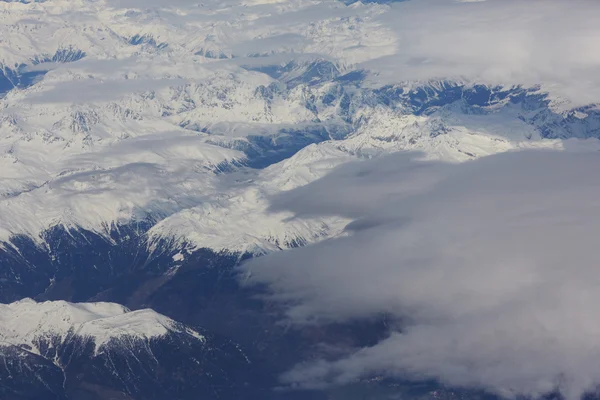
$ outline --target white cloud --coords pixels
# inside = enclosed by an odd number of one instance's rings
[[[600,255],[597,244],[600,227],[600,181],[596,175],[600,167],[599,153],[520,152],[496,155],[458,165],[413,161],[414,156],[404,154],[343,166],[322,180],[280,195],[272,202],[275,210],[289,210],[300,215],[339,215],[353,218],[349,236],[294,250],[271,255],[250,262],[243,268],[251,274],[250,282],[269,284],[274,298],[288,305],[288,318],[298,323],[322,323],[345,321],[387,313],[397,318],[399,330],[382,342],[335,361],[321,361],[299,366],[283,377],[285,382],[308,387],[347,382],[372,374],[384,374],[412,379],[437,379],[451,385],[483,388],[508,397],[517,394],[537,396],[557,389],[570,400],[595,389],[600,380],[600,324],[597,317],[597,305],[600,301]]]
[[[117,100],[121,97],[129,94],[149,92],[164,89],[172,86],[183,85],[187,82],[182,79],[126,79],[102,81],[89,79],[90,80],[78,80],[66,82],[60,82],[55,86],[45,91],[41,91],[29,97],[32,104],[79,104],[84,103],[107,102]]]
[[[600,38],[600,29],[594,16],[600,12],[600,3],[591,1],[532,0],[528,1],[502,0],[491,0],[483,2],[461,2],[446,0],[424,0],[397,3],[392,5],[392,9],[379,17],[380,22],[395,33],[396,49],[393,55],[373,59],[361,65],[379,73],[378,82],[396,82],[400,80],[424,80],[441,78],[462,77],[471,80],[493,83],[528,84],[545,84],[549,89],[578,103],[594,103],[600,100],[600,83],[596,73],[600,63],[600,55],[597,50],[597,43]]]

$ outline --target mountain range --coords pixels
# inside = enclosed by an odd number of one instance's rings
[[[277,374],[320,351],[322,341],[350,348],[363,346],[387,333],[385,316],[363,324],[302,328],[281,325],[279,305],[261,301],[261,288],[244,288],[234,268],[248,258],[308,245],[342,235],[350,220],[340,217],[301,217],[270,209],[271,197],[319,179],[338,166],[401,151],[419,151],[423,158],[458,163],[505,151],[525,149],[555,149],[578,152],[600,150],[600,111],[595,104],[577,104],[546,85],[484,82],[457,76],[388,81],[371,63],[396,53],[400,41],[384,20],[394,1],[245,0],[170,1],[104,0],[0,1],[0,302],[0,396],[9,399],[185,399],[352,398],[365,391],[382,400],[394,390],[412,390],[430,399],[433,391],[448,399],[463,396],[440,386],[410,387],[384,381],[357,382],[358,388],[348,398],[346,388],[299,394],[277,388]]]

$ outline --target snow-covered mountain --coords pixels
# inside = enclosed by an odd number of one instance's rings
[[[543,69],[522,75],[510,62],[505,75],[493,55],[492,70],[478,71],[486,63],[469,57],[468,48],[483,50],[458,28],[455,39],[438,37],[441,50],[419,32],[466,25],[464,18],[482,9],[472,1],[433,1],[430,9],[419,10],[417,1],[373,0],[0,0],[0,303],[0,368],[0,398],[21,399],[189,398],[268,399],[285,395],[271,391],[277,375],[312,353],[312,346],[329,334],[333,345],[366,346],[374,336],[386,334],[387,325],[298,332],[278,324],[277,310],[258,302],[254,289],[242,288],[232,268],[248,257],[309,244],[347,233],[345,218],[302,218],[269,209],[270,197],[317,180],[341,164],[408,150],[423,152],[423,157],[461,163],[499,152],[536,148],[583,151],[600,151],[600,111],[593,96],[572,96],[562,81],[552,82]],[[449,53],[467,58],[466,76]],[[258,358],[247,357],[236,342],[242,341]],[[516,19],[501,18],[502,34]],[[520,60],[527,64],[529,52],[522,51]],[[403,15],[417,15],[415,25]],[[419,47],[434,46],[433,54]],[[577,74],[588,65],[581,61]]]
[[[58,292],[57,298],[85,300],[108,288],[126,274],[142,271],[160,275],[174,273],[188,262],[211,259],[206,254],[254,255],[307,244],[342,234],[348,221],[340,218],[301,219],[268,209],[270,196],[317,180],[339,164],[405,150],[423,151],[424,156],[458,163],[498,152],[530,148],[552,148],[573,151],[596,151],[600,134],[600,112],[595,105],[582,105],[547,85],[494,84],[465,78],[410,80],[398,76],[391,84],[389,71],[376,63],[400,52],[403,38],[389,18],[396,2],[373,2],[238,0],[194,2],[181,1],[51,0],[0,3],[0,258],[6,267],[0,270],[3,301]]]
[[[249,375],[249,360],[234,344],[222,343],[207,337],[188,327],[151,310],[131,311],[121,305],[110,303],[70,303],[62,301],[37,303],[29,298],[18,302],[0,306],[0,357],[3,361],[0,371],[0,392],[3,398],[19,399],[24,398],[56,399],[73,398],[110,398],[118,393],[136,398],[196,398],[201,395],[220,398],[219,394],[231,396],[239,392],[241,381],[234,382],[232,378],[242,379],[243,374]]]
[[[129,342],[135,345],[164,337],[170,334],[181,334],[202,342],[206,339],[195,331],[149,309],[145,310],[131,311],[121,305],[108,303],[70,303],[62,301],[38,303],[31,299],[25,299],[14,303],[0,306],[0,339],[1,343],[22,347],[36,354],[44,356],[58,345],[64,346],[71,340],[88,341],[93,345],[95,356],[117,343]]]
[[[392,53],[396,38],[381,19],[389,5],[295,0],[291,2],[208,2],[194,5],[81,0],[76,3],[51,0],[43,2],[0,2],[3,27],[0,56],[3,97],[0,101],[0,238],[6,243],[23,233],[43,245],[44,232],[57,225],[97,232],[108,238],[114,226],[150,220],[155,224],[148,232],[148,246],[167,241],[179,247],[258,253],[305,244],[341,233],[346,220],[291,220],[289,215],[267,213],[269,195],[311,182],[342,162],[400,150],[420,150],[429,156],[456,162],[521,147],[565,147],[563,139],[597,137],[600,132],[600,115],[594,107],[573,107],[537,88],[479,85],[457,81],[402,82],[378,85],[374,71],[359,68],[362,62]]]

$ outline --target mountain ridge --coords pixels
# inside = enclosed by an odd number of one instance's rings
[[[30,298],[0,306],[0,356],[4,361],[0,371],[0,392],[14,399],[44,398],[48,399],[99,398],[114,395],[153,399],[165,398],[192,399],[202,394],[217,398],[233,396],[243,385],[243,376],[251,377],[250,361],[237,345],[211,336],[207,337],[188,327],[149,309],[133,311],[115,303],[70,303],[62,301],[37,303]],[[181,376],[187,376],[185,381],[181,382]],[[238,381],[231,378],[239,374]]]

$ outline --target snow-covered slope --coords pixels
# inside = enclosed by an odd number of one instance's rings
[[[109,237],[113,227],[138,221],[152,221],[147,244],[152,248],[165,243],[190,250],[199,248],[256,253],[301,245],[342,233],[346,221],[331,219],[298,220],[285,213],[268,212],[268,196],[316,180],[341,163],[401,150],[417,150],[432,158],[459,161],[526,147],[577,147],[564,141],[569,138],[600,138],[600,112],[593,106],[581,107],[536,87],[478,85],[465,79],[406,81],[400,76],[391,84],[371,62],[396,54],[401,37],[388,19],[392,6],[383,2],[233,0],[196,3],[180,1],[51,0],[0,2],[0,239],[6,246],[16,235],[25,234],[44,246],[44,232],[56,226],[93,231]],[[596,148],[591,140],[578,147]]]
[[[31,299],[25,299],[14,303],[4,305],[0,303],[0,343],[22,347],[38,355],[48,353],[48,347],[63,346],[69,341],[78,340],[89,340],[93,342],[96,353],[102,351],[103,347],[112,343],[126,340],[132,343],[139,341],[147,341],[160,338],[173,333],[184,334],[195,340],[204,341],[204,337],[191,329],[149,309],[145,310],[131,311],[125,307],[114,303],[72,303],[61,301],[39,303]]]

